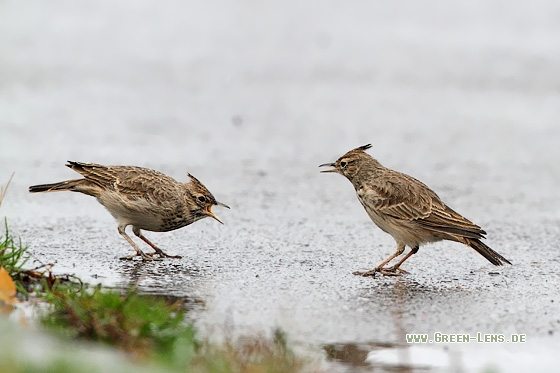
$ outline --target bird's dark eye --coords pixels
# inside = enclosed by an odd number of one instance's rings
[[[345,168],[347,166],[347,162],[345,161],[341,161],[340,163],[340,167],[343,168]]]
[[[206,197],[204,196],[200,196],[196,198],[201,202],[206,202]]]

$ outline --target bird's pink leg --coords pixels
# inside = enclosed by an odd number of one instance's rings
[[[390,275],[397,276],[400,274],[395,271],[391,271],[390,269],[385,269],[384,266],[397,257],[403,253],[405,249],[405,244],[398,244],[396,252],[391,255],[378,265],[378,266],[371,270],[360,272],[362,271],[357,271],[352,274],[366,277],[370,276],[374,277],[377,272],[381,273],[385,275]],[[411,255],[409,253],[405,258],[405,259],[400,261],[398,264],[399,265]],[[396,270],[399,267],[397,266]]]
[[[148,256],[153,258],[153,255],[159,255],[160,257],[177,258],[179,259],[183,257],[176,255],[175,256],[167,254],[164,252],[150,241],[142,234],[141,230],[136,228],[137,227],[133,227],[133,233],[149,245],[155,250],[155,252],[146,254]]]
[[[382,269],[381,268],[380,272],[385,275],[398,275],[402,273],[406,274],[408,272],[404,270],[400,269],[400,267],[409,257],[418,252],[420,246],[416,246],[411,249],[411,250],[406,256],[401,259],[398,263],[391,267]],[[383,273],[386,272],[388,273]]]
[[[134,254],[124,257],[119,258],[122,260],[130,260],[137,256],[139,256],[145,261],[150,261],[155,260],[154,258],[148,255],[142,251],[126,233],[125,230],[126,226],[118,226],[118,231],[136,251],[136,254]]]

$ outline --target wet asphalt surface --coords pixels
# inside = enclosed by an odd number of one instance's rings
[[[332,3],[209,2],[204,5],[170,1],[162,3],[65,2],[35,3],[28,8],[13,0],[0,5],[5,18],[0,27],[0,178],[6,181],[13,170],[16,174],[0,212],[7,217],[12,232],[29,245],[35,264],[55,262],[55,273],[73,273],[85,281],[115,287],[137,286],[141,291],[178,297],[193,305],[190,317],[207,333],[255,333],[282,327],[297,344],[323,349],[333,360],[328,370],[479,371],[492,365],[502,371],[557,370],[560,344],[560,210],[559,187],[560,45],[560,6],[551,0],[532,3],[460,2],[451,5],[441,2],[358,3],[353,7]],[[355,197],[351,184],[340,175],[320,174],[317,165],[334,160],[349,149],[372,142],[370,153],[385,165],[413,175],[433,188],[450,206],[488,231],[487,244],[513,262],[513,266],[494,267],[469,247],[447,242],[425,246],[403,266],[410,274],[400,277],[361,278],[351,272],[372,268],[396,249],[393,239],[374,226]],[[133,251],[118,233],[112,217],[91,197],[67,193],[28,195],[28,185],[66,180],[78,176],[63,166],[66,159],[107,164],[130,164],[154,168],[185,182],[190,171],[232,210],[214,209],[225,225],[207,219],[170,233],[146,233],[147,237],[169,253],[183,255],[183,259],[149,263],[117,260]],[[526,344],[417,344],[403,348],[406,333],[526,334]]]

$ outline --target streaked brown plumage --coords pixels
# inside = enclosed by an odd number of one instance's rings
[[[353,273],[365,276],[374,276],[377,271],[385,275],[397,275],[403,271],[400,267],[404,261],[417,252],[421,244],[445,240],[459,242],[471,247],[496,266],[511,262],[480,241],[487,234],[482,228],[457,213],[449,207],[429,188],[423,183],[408,175],[386,168],[364,151],[372,146],[368,144],[349,151],[335,162],[320,165],[333,167],[321,172],[335,172],[344,176],[353,184],[359,200],[374,223],[384,231],[388,233],[397,241],[397,251],[370,271]],[[385,267],[389,262],[403,253],[407,245],[412,250],[393,266],[388,268]]]
[[[189,174],[191,181],[187,183],[181,183],[160,172],[145,168],[133,166],[106,166],[90,163],[84,163],[68,161],[66,166],[81,174],[84,178],[49,184],[37,185],[29,187],[31,193],[42,192],[67,191],[78,192],[95,197],[113,216],[118,221],[118,231],[130,244],[137,253],[120,259],[131,259],[139,255],[143,260],[154,260],[154,256],[177,258],[182,257],[168,255],[152,243],[142,234],[141,229],[156,232],[166,232],[180,228],[206,217],[211,217],[222,223],[212,211],[211,206],[216,205],[230,208],[226,205],[217,201],[207,188],[194,177]],[[125,232],[126,227],[131,225],[133,233],[152,247],[156,251],[147,254],[143,252]]]

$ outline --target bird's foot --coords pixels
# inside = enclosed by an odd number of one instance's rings
[[[143,261],[159,261],[163,260],[159,258],[154,258],[151,254],[147,254],[141,251],[139,254],[138,252],[129,256],[121,257],[120,260],[131,260],[136,257],[139,256],[141,257]]]
[[[354,275],[357,275],[365,277],[375,277],[376,273],[380,273],[385,276],[399,276],[403,274],[408,274],[408,272],[404,270],[397,267],[382,268],[376,267],[374,269],[362,272],[360,271],[353,272]]]
[[[151,253],[147,253],[146,255],[150,256],[152,259],[154,255],[159,255],[160,257],[161,258],[165,257],[168,258],[181,259],[182,257],[183,256],[175,255],[170,255],[166,253],[162,250],[158,248],[153,252]],[[157,260],[161,260],[162,259],[157,259]]]
[[[374,269],[366,271],[359,271],[353,272],[354,275],[363,276],[363,277],[367,277],[372,276],[370,277],[375,277],[376,273],[379,272],[379,268],[374,268]]]
[[[387,268],[382,268],[378,271],[384,275],[389,276],[399,276],[403,274],[407,274],[410,273],[398,267],[393,267],[395,266]]]

